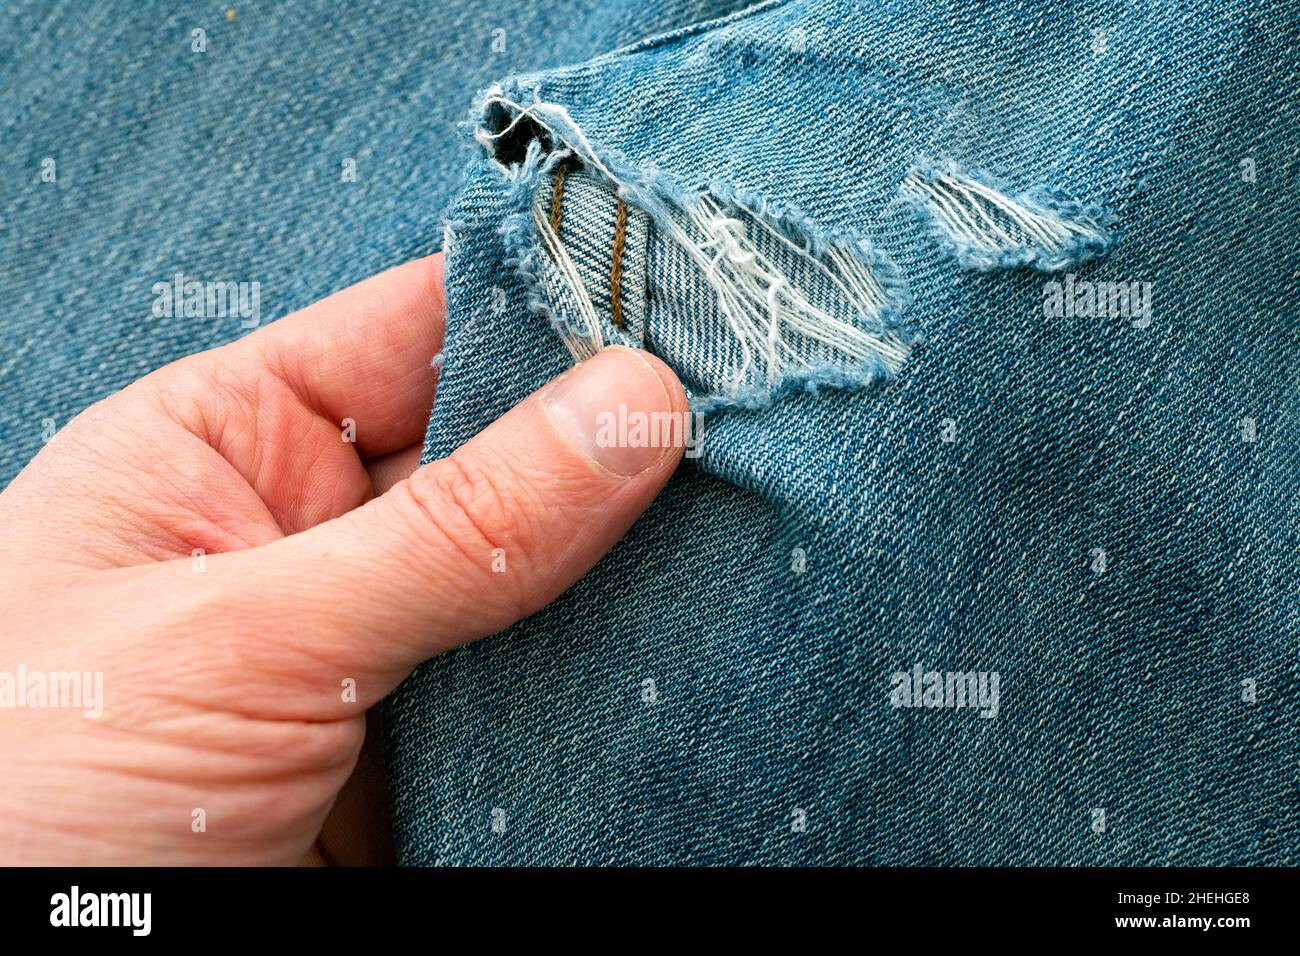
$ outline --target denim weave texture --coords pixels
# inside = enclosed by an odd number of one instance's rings
[[[555,151],[567,148],[649,218],[646,346],[666,357],[690,383],[722,370],[726,328],[707,325],[716,303],[662,230],[662,210],[727,196],[821,236],[861,237],[906,287],[911,354],[894,374],[836,368],[708,415],[701,457],[686,464],[627,538],[565,597],[501,635],[426,663],[387,707],[390,783],[404,861],[425,864],[1294,864],[1297,859],[1297,367],[1295,203],[1297,143],[1293,12],[1246,2],[1190,5],[802,2],[775,3],[562,69],[501,79],[493,95],[529,112],[541,150],[483,151],[450,214],[448,347],[425,457],[444,455],[571,362],[557,329],[569,329],[573,305],[557,292],[529,210],[550,195]],[[891,707],[891,677],[918,664],[937,671],[998,673],[1002,695],[996,718],[968,709]],[[963,241],[959,217],[909,201],[902,187],[915,169],[925,184],[951,176],[953,195],[996,196],[1002,227],[1028,223],[1002,245]],[[1150,283],[1150,315],[1048,313],[1049,283]],[[574,245],[605,241],[603,227],[575,227]],[[510,121],[483,113],[491,132]]]

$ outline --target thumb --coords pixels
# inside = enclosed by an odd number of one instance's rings
[[[222,609],[227,621],[246,619],[278,642],[305,642],[302,655],[287,654],[285,663],[300,680],[304,669],[325,665],[332,698],[339,671],[370,677],[367,688],[358,676],[358,693],[365,705],[385,695],[418,663],[442,650],[501,630],[546,605],[582,576],[619,540],[664,485],[680,460],[684,444],[699,438],[680,383],[664,363],[643,351],[611,346],[542,388],[448,457],[423,466],[380,497],[343,516],[262,547],[227,555],[238,595]]]

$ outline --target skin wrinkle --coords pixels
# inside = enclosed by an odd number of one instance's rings
[[[314,433],[328,431],[338,433],[319,417],[309,417],[300,423],[295,412],[299,409],[310,411],[302,402],[302,398],[280,379],[274,393],[263,398],[262,382],[258,381],[252,403],[250,434],[243,436],[253,449],[251,464],[253,486],[258,489],[275,488],[279,493],[273,495],[272,511],[282,532],[287,534],[314,523],[309,506],[310,498],[301,484],[286,497],[275,477],[282,473],[278,461],[295,459],[302,447],[315,447],[302,473],[314,477],[326,455],[331,454],[330,446],[311,441]],[[284,408],[278,403],[291,401],[299,403],[298,409]],[[327,504],[322,510],[328,515],[340,512]],[[335,487],[345,486],[340,481]]]
[[[302,733],[341,723],[336,720],[268,720],[235,711],[225,711],[226,718],[243,723],[256,721],[259,735],[236,747],[228,743],[236,737],[227,723],[213,729],[193,707],[187,707],[185,714],[164,720],[156,719],[135,725],[151,733],[151,741],[154,745],[179,747],[194,742],[196,730],[207,750],[233,758],[251,757],[265,760],[269,766],[281,765],[285,759],[299,759],[304,752]],[[135,726],[129,732],[124,728],[108,727],[104,735],[131,741]],[[270,731],[284,730],[271,742]],[[268,743],[260,745],[259,736],[268,736]]]
[[[141,742],[122,733],[121,738],[132,745],[121,754],[98,752],[84,763],[89,768],[105,772],[126,773],[134,777],[160,782],[168,780],[168,773],[160,766],[187,762],[193,764],[183,785],[204,784],[212,780],[253,782],[273,779],[289,769],[291,773],[302,775],[333,771],[350,765],[364,739],[364,715],[355,715],[341,720],[295,721],[269,720],[229,711],[226,719],[241,723],[238,728],[228,724],[215,728],[226,732],[204,742],[204,760],[192,758],[193,739],[185,739],[188,731],[178,732],[172,740],[155,734]],[[248,734],[249,746],[244,749],[222,745],[237,735]],[[249,756],[258,764],[255,768],[246,765]],[[225,763],[211,756],[228,758]]]
[[[267,541],[266,535],[249,536],[246,531],[256,525],[244,515],[253,505],[246,496],[238,502],[231,500],[220,516],[241,527],[229,527],[213,519],[212,508],[215,500],[226,504],[226,498],[214,499],[212,491],[203,479],[210,476],[212,469],[208,464],[214,454],[213,449],[195,438],[191,433],[183,431],[177,440],[186,454],[178,456],[157,455],[156,467],[168,469],[172,480],[167,483],[167,498],[157,500],[148,513],[141,512],[140,516],[149,526],[136,547],[160,561],[189,556],[196,546],[209,554],[241,549]],[[149,536],[170,535],[171,547],[150,548]],[[173,514],[160,510],[167,502],[175,507]],[[182,468],[180,462],[192,460],[195,468]],[[235,469],[228,459],[219,456],[226,468]],[[187,526],[197,516],[200,521]],[[193,459],[188,453],[192,449]]]
[[[178,551],[159,547],[157,536],[166,533],[174,543],[183,541],[172,529],[165,527],[166,514],[159,514],[158,507],[161,499],[130,493],[140,486],[141,476],[135,469],[114,470],[112,457],[103,457],[96,472],[96,482],[86,487],[87,494],[73,503],[80,520],[75,524],[64,522],[72,546],[61,550],[60,554],[81,556],[99,554],[99,561],[89,566],[112,567],[127,567],[134,555],[165,559],[177,557]],[[114,525],[109,516],[119,517],[124,514],[130,519],[126,522],[116,522],[123,533],[130,531],[131,554],[96,552],[85,536],[85,526],[112,530]],[[137,444],[115,434],[103,435],[119,447],[135,451]],[[112,510],[101,507],[104,487],[116,489],[109,494],[115,505],[120,499],[121,505]],[[82,429],[70,429],[69,439],[81,442]],[[167,459],[159,457],[155,463],[157,467],[171,467]],[[168,495],[179,484],[168,483]]]
[[[314,616],[328,617],[332,588],[322,584],[322,600],[304,603],[297,616],[302,626],[293,633],[283,636],[281,645],[263,650],[263,644],[245,645],[237,635],[259,633],[263,617],[240,602],[223,602],[221,593],[204,592],[200,601],[183,603],[163,619],[165,633],[181,636],[191,621],[205,620],[214,610],[224,614],[236,637],[209,636],[203,639],[200,651],[191,653],[187,663],[196,674],[223,667],[235,670],[277,674],[275,692],[267,698],[251,690],[232,696],[202,680],[194,687],[183,673],[164,684],[152,685],[141,691],[151,698],[193,710],[204,706],[220,713],[252,718],[283,707],[283,699],[306,701],[314,699],[323,684],[329,688],[330,709],[316,709],[314,704],[300,711],[319,715],[302,719],[305,724],[338,719],[339,700],[335,675],[347,673],[359,680],[366,675],[355,665],[327,653],[334,643],[320,640],[312,626]],[[293,651],[291,668],[281,652],[285,648]],[[210,568],[209,573],[221,573],[219,568]],[[280,720],[294,719],[279,713]]]
[[[210,404],[187,400],[183,409],[180,400],[170,400],[173,381],[164,377],[157,391],[163,399],[163,407],[169,418],[183,429],[194,435],[244,477],[254,489],[262,487],[260,476],[264,474],[263,447],[257,440],[256,410],[260,405],[260,378],[255,378],[252,383],[243,383],[233,388],[221,377],[201,362],[185,363],[205,386],[224,399]],[[283,512],[259,496],[267,517],[279,535],[285,534]],[[251,458],[243,469],[237,463],[240,459],[241,437],[251,442]],[[244,390],[250,387],[254,390],[251,403],[245,400]],[[231,414],[242,418],[231,433]],[[249,407],[255,410],[250,416]]]
[[[133,509],[140,519],[133,531],[131,540],[134,551],[150,560],[162,561],[192,558],[194,549],[201,549],[206,556],[239,550],[271,540],[262,533],[252,537],[247,532],[257,526],[255,522],[235,514],[240,503],[231,502],[232,507],[223,508],[231,522],[244,527],[229,528],[211,519],[213,497],[207,489],[196,488],[195,493],[187,496],[180,490],[184,486],[178,483],[169,486],[166,499],[160,497],[148,505],[148,511]],[[278,537],[281,533],[267,510],[264,530]],[[223,458],[221,463],[233,469]],[[119,563],[119,567],[131,566]]]
[[[284,519],[279,523],[286,534],[312,526],[355,508],[370,490],[369,476],[356,455],[341,461],[332,447],[313,440],[308,431],[322,430],[334,433],[338,431],[316,418],[306,428],[296,431],[280,440],[273,439],[263,445],[272,449],[275,458],[282,457],[305,463],[306,481],[299,485],[283,508]],[[283,471],[264,462],[260,482],[268,472],[273,475]],[[288,431],[290,426],[288,422],[280,421],[278,431]],[[339,445],[345,445],[340,436]]]
[[[305,402],[284,374],[274,374],[231,385],[215,375],[207,376],[213,388],[227,399],[218,403],[222,416],[214,421],[207,413],[200,413],[202,438],[228,461],[248,461],[242,472],[256,490],[274,490],[267,508],[281,534],[289,534],[356,507],[374,493],[353,443],[342,442],[340,429]],[[289,496],[273,477],[283,473],[282,460],[294,460],[301,446],[315,447],[310,464],[304,469],[316,484],[296,487]],[[331,479],[318,473],[324,460],[345,473]],[[340,449],[334,449],[333,443],[313,441],[312,433],[337,436]],[[312,488],[324,488],[324,494],[311,495]],[[364,483],[357,483],[364,473]]]
[[[513,575],[493,575],[490,565],[494,551],[501,548],[509,561],[530,568],[530,547],[518,543],[529,538],[529,529],[520,525],[521,517],[529,513],[529,509],[512,507],[514,503],[501,496],[499,481],[488,466],[470,464],[474,460],[460,451],[423,469],[404,482],[406,497],[425,520],[425,525],[438,531],[443,539],[442,545],[453,547],[464,559],[467,566],[490,576],[514,579]],[[448,527],[448,516],[441,508],[449,500],[457,505],[454,515],[474,533],[482,551],[471,550],[464,540],[464,529]],[[526,595],[511,586],[510,608],[519,617],[529,605]],[[520,575],[518,580],[525,580],[528,575]]]
[[[131,810],[123,835],[119,838],[96,825],[78,826],[74,814],[70,823],[65,811],[84,808],[94,811],[100,804],[95,790],[67,792],[52,784],[41,804],[30,804],[29,828],[50,829],[68,836],[85,838],[91,852],[100,850],[105,843],[116,843],[128,851],[137,849],[153,828],[152,817],[142,812]],[[231,824],[223,829],[223,844],[227,844],[231,862],[249,863],[249,851],[265,852],[264,844],[257,835],[257,826],[284,814],[276,804],[240,796],[240,791],[254,788],[260,781],[249,780],[236,784],[234,794],[223,793],[221,818]],[[181,791],[175,799],[175,804],[201,807],[212,801],[213,793],[210,789],[197,790],[187,784],[176,784],[174,788]],[[328,812],[331,801],[317,801],[309,812],[311,820],[294,830],[309,835]],[[319,776],[333,777],[335,770],[319,774],[299,775],[294,782],[301,784]],[[110,767],[90,770],[108,778],[107,785],[122,775],[109,772]],[[188,858],[189,848],[172,850],[180,861]],[[163,780],[142,781],[152,788],[158,788]],[[131,777],[122,781],[129,786],[140,778]],[[239,829],[253,829],[246,837]],[[60,800],[67,795],[73,799]]]
[[[82,762],[86,770],[162,786],[169,784],[177,788],[190,789],[216,783],[226,789],[258,784],[277,779],[328,776],[350,768],[364,741],[364,718],[359,716],[329,723],[341,728],[359,727],[359,732],[349,735],[355,738],[355,745],[349,742],[347,750],[332,740],[323,742],[317,749],[331,751],[329,763],[315,764],[286,752],[282,760],[262,760],[260,771],[256,772],[233,754],[228,764],[211,758],[182,760],[178,763],[170,748],[161,748],[163,753],[129,752],[113,753]],[[186,780],[178,783],[173,775],[178,766],[186,770]],[[300,732],[300,743],[306,743],[309,738],[320,733],[319,729],[309,732]],[[158,764],[169,759],[173,766],[166,770],[158,769]]]
[[[214,782],[253,783],[276,778],[287,770],[298,776],[332,773],[349,765],[355,756],[351,748],[359,749],[364,738],[364,716],[320,722],[265,720],[231,712],[228,717],[253,728],[249,741],[255,744],[259,738],[274,739],[274,744],[263,748],[252,746],[248,748],[221,747],[220,743],[236,736],[232,727],[222,724],[217,746],[203,749],[206,755],[214,752],[228,757],[230,766],[208,759],[200,759],[193,754],[193,740],[186,741],[180,733],[173,739],[148,739],[141,741],[123,731],[115,736],[130,747],[119,753],[100,747],[83,763],[87,770],[107,774],[125,775],[129,778],[189,788],[195,785],[207,786]],[[164,768],[175,769],[178,761],[191,766],[183,783],[169,778]],[[242,764],[249,755],[261,762],[263,769],[253,772]],[[32,766],[34,770],[48,769],[48,758]],[[116,747],[118,742],[110,741],[108,747]],[[232,770],[239,771],[235,777],[229,776]]]

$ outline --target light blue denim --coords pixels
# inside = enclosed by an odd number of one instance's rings
[[[605,339],[646,346],[676,367],[707,421],[702,448],[609,557],[555,604],[507,632],[424,665],[387,706],[390,784],[402,859],[421,864],[1296,864],[1298,840],[1297,473],[1297,150],[1294,11],[1251,3],[1125,4],[776,2],[562,69],[502,79],[482,94],[471,123],[486,144],[450,214],[448,346],[425,457],[443,456],[572,361],[563,341],[582,326],[574,290],[588,294]],[[716,200],[757,236],[763,219],[822,259],[838,243],[876,271],[889,302],[862,326],[907,342],[901,366],[824,357],[776,378],[735,377],[738,351],[707,273],[689,266],[670,224]],[[610,321],[611,212],[621,200],[638,229],[635,288],[623,282],[623,324]],[[996,707],[928,706],[960,699],[924,694],[929,672],[998,676]],[[574,163],[582,199],[561,194],[559,230],[581,282],[565,284],[541,234],[560,173]],[[1133,289],[1129,310],[1103,290]]]

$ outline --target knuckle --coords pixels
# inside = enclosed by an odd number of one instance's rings
[[[494,456],[485,456],[480,450],[473,454],[457,453],[419,469],[404,483],[415,520],[438,539],[438,545],[449,545],[462,554],[468,564],[490,574],[494,558],[505,553],[512,568],[528,568],[534,535],[525,483],[518,480],[512,465]],[[512,574],[492,577],[517,578]]]

